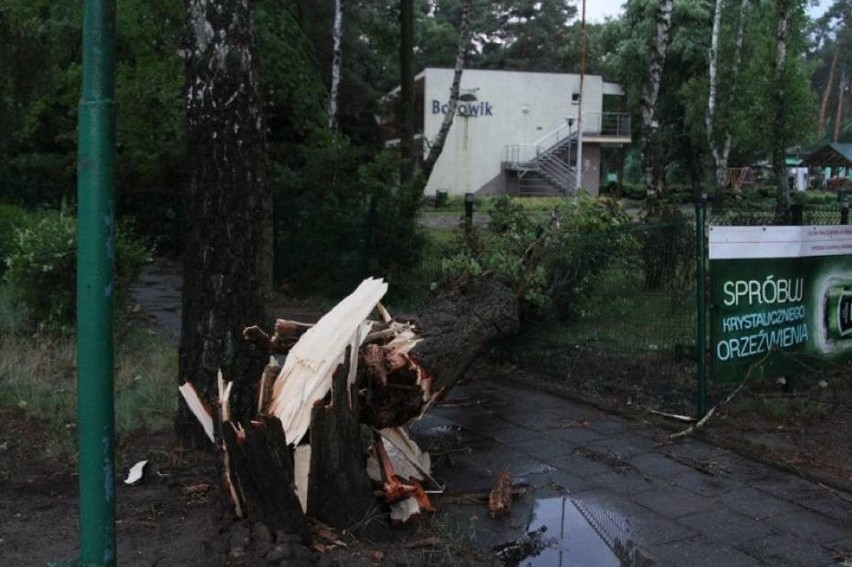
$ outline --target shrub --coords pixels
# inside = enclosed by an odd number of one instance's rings
[[[645,199],[647,193],[644,184],[640,184],[624,183],[622,189],[624,196],[629,199],[634,200],[641,200]]]
[[[826,191],[798,191],[792,194],[791,198],[793,202],[805,205],[811,204],[814,205],[834,205],[837,201],[837,197],[834,193]]]
[[[641,254],[645,277],[646,290],[674,289],[677,283],[686,277],[694,259],[692,248],[694,241],[694,233],[692,227],[678,207],[655,199],[647,202],[641,214],[642,219],[645,223],[644,230],[636,234],[641,246]]]
[[[72,325],[75,319],[76,293],[76,217],[67,211],[49,211],[39,215],[38,219],[17,230],[13,244],[13,251],[7,259],[6,283],[13,297],[24,304],[39,323],[65,327]],[[116,259],[115,265],[116,301],[122,300],[131,284],[137,279],[150,250],[134,235],[130,227],[120,225],[115,239]]]
[[[636,244],[627,229],[630,219],[616,201],[604,197],[594,198],[581,194],[561,202],[547,214],[527,212],[515,199],[504,197],[495,202],[488,231],[473,230],[468,236],[466,249],[444,261],[445,277],[475,276],[486,273],[512,280],[519,299],[530,309],[550,305],[562,316],[574,315],[574,300],[593,286],[596,276],[606,268],[612,259],[618,257]]]
[[[0,204],[0,277],[5,272],[6,264],[5,260],[12,252],[16,229],[22,227],[30,218],[27,212],[23,209],[14,205]]]
[[[365,275],[386,277],[395,284],[419,261],[424,238],[415,221],[422,194],[422,187],[417,181],[400,185],[398,181],[399,159],[391,153],[381,153],[374,157],[351,145],[343,138],[313,141],[298,148],[298,160],[292,165],[273,172],[277,182],[275,197],[275,243],[276,277],[295,292],[338,295],[349,290]]]

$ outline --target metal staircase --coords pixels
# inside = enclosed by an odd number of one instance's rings
[[[571,131],[571,127],[566,124],[549,133],[533,144],[511,145],[506,147],[507,155],[502,167],[507,174],[516,175],[518,180],[518,194],[526,196],[551,196],[564,195],[576,186],[576,168],[571,165],[572,152],[576,151],[577,131]]]
[[[577,173],[576,164],[578,130],[572,128],[573,124],[570,120],[532,144],[512,145],[506,147],[506,157],[503,163],[503,170],[507,175],[516,176],[518,180],[518,194],[523,195],[564,195],[573,191],[576,186]],[[627,113],[605,112],[603,113],[584,113],[582,123],[584,136],[592,136],[599,141],[604,137],[614,143],[629,143],[630,129],[630,119]]]

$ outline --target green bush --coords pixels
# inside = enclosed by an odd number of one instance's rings
[[[495,201],[487,231],[473,230],[466,236],[466,245],[462,251],[443,261],[445,279],[486,274],[505,278],[512,282],[522,306],[529,308],[552,306],[555,312],[566,317],[574,315],[574,300],[594,286],[596,276],[604,270],[611,260],[636,244],[627,229],[630,219],[616,201],[604,197],[594,198],[582,194],[562,201],[547,216],[525,210],[518,200],[504,197]]]
[[[646,196],[646,189],[644,184],[640,184],[624,183],[622,191],[625,198],[633,200],[644,200]]]
[[[832,205],[837,203],[837,196],[835,193],[827,191],[797,191],[792,194],[792,202],[807,205],[807,204],[820,205]]]
[[[0,277],[5,272],[6,264],[5,260],[12,252],[16,229],[22,227],[30,218],[26,210],[16,206],[5,204],[0,204]]]
[[[672,289],[689,277],[689,270],[694,261],[693,249],[694,243],[694,233],[692,224],[684,215],[677,206],[657,200],[646,201],[641,217],[644,222],[643,230],[636,233],[641,246],[640,250],[645,277],[645,288],[650,291],[665,289]]]
[[[73,196],[73,191],[69,191],[68,187],[74,187],[75,173],[75,164],[73,152],[66,153],[32,152],[23,152],[13,157],[7,157],[0,165],[0,188],[6,200],[29,207],[44,206],[58,206],[63,200]]]
[[[16,231],[12,251],[6,261],[7,267],[6,282],[12,297],[24,304],[39,323],[64,327],[72,325],[75,319],[76,289],[76,219],[74,214],[64,211],[49,211],[40,214],[37,219]],[[115,241],[116,257],[115,269],[116,291],[116,301],[122,300],[131,284],[136,280],[150,252],[129,227],[123,226],[118,229]]]

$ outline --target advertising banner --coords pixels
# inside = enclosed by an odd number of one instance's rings
[[[822,360],[838,360],[852,358],[852,226],[798,226],[768,227],[710,226],[709,251],[711,278],[711,376],[716,383],[742,380],[751,366],[763,360],[763,376],[785,376],[798,374],[810,364]]]

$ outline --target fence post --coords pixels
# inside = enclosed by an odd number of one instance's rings
[[[705,255],[705,228],[706,206],[706,195],[702,194],[695,207],[696,229],[696,284],[697,334],[696,348],[698,379],[698,418],[703,417],[706,413],[706,312],[705,289],[706,268]]]
[[[840,224],[843,225],[849,225],[849,211],[850,205],[848,200],[844,200],[841,205]]]
[[[791,225],[796,226],[801,226],[805,223],[803,221],[804,205],[800,203],[795,203],[790,206],[791,218]]]

